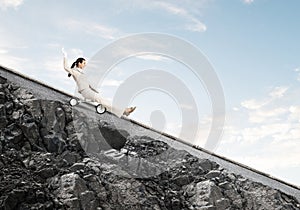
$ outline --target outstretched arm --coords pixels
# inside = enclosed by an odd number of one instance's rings
[[[64,69],[69,73],[73,75],[73,70],[72,69],[68,67],[67,56],[66,52],[65,52],[64,48],[62,48],[62,52],[64,57],[63,61]]]

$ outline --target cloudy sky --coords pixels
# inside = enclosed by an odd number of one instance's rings
[[[52,1],[48,0],[0,0],[0,64],[71,94],[75,92],[75,85],[72,79],[68,78],[62,67],[62,46],[67,51],[70,64],[77,56],[84,56],[89,62],[98,51],[119,39],[130,35],[149,32],[166,34],[175,36],[190,43],[199,49],[211,62],[223,88],[226,106],[226,118],[223,134],[217,147],[213,152],[263,171],[293,184],[300,185],[300,128],[300,39],[299,14],[300,1],[296,0],[285,1],[281,0],[114,0],[110,1],[94,0],[85,1],[73,0]],[[100,87],[104,97],[112,98],[119,86],[129,76],[146,69],[159,69],[173,74],[184,82],[191,91],[199,109],[197,137],[189,142],[203,146],[212,120],[211,102],[206,90],[195,79],[188,69],[174,59],[150,54],[125,60],[114,67]],[[166,91],[153,89],[136,93],[131,103],[138,106],[136,112],[132,114],[131,118],[147,124],[153,123],[153,127],[178,136],[181,127],[182,109],[190,109],[189,104],[176,105],[176,94],[171,101]],[[162,112],[164,116],[164,125],[159,124]]]

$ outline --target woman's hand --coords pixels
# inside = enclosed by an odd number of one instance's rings
[[[67,54],[65,50],[64,49],[63,47],[62,49],[61,49],[64,57],[67,57]]]

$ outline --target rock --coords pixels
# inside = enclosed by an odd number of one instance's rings
[[[13,87],[14,91],[13,92],[14,96],[20,99],[24,100],[28,100],[34,98],[33,94],[26,90],[26,89],[18,87],[19,86],[15,86]]]
[[[37,190],[35,194],[36,194],[36,198],[37,202],[42,203],[44,202],[45,198],[45,193],[43,191]]]
[[[10,115],[12,114],[14,110],[14,106],[13,102],[6,102],[5,105],[6,112],[9,116]]]
[[[67,208],[68,209],[75,209],[73,210],[77,209],[81,209],[80,206],[80,200],[76,197],[74,198],[68,198],[64,200],[63,199],[63,203]]]
[[[40,139],[40,133],[39,135],[38,125],[37,127],[36,123],[32,122],[28,123],[23,122],[21,126],[22,131],[25,137],[29,140],[32,145],[34,145],[38,144],[38,140]]]
[[[4,104],[0,104],[0,117],[5,117],[5,119],[7,114],[6,113],[6,108]]]
[[[213,170],[209,172],[207,172],[209,173],[204,176],[209,179],[215,178],[220,176],[221,172],[217,170]]]
[[[74,152],[71,152],[67,150],[66,150],[62,153],[61,157],[70,165],[73,165],[75,163],[79,160],[80,160],[80,155]]]
[[[5,93],[1,91],[0,92],[0,104],[4,104],[6,101]]]
[[[5,105],[1,104],[0,105],[0,128],[5,128],[7,126],[8,122],[7,116],[6,109]]]
[[[64,150],[66,146],[66,144],[63,138],[55,134],[50,134],[46,136],[43,136],[43,143],[45,144],[47,151],[52,152],[58,153],[61,154]]]
[[[94,178],[95,179],[91,180],[88,182],[89,188],[90,189],[94,192],[95,192],[95,196],[101,201],[103,201],[101,202],[107,201],[107,197],[109,192],[108,193],[103,185],[102,185],[97,178],[93,176]]]
[[[198,183],[193,186],[188,188],[188,192],[187,193],[193,196],[189,198],[189,199],[193,206],[197,207],[195,208],[206,206],[213,205],[211,206],[216,206],[217,201],[222,199],[222,194],[220,189],[211,181],[207,180],[208,181],[203,181]]]
[[[44,168],[38,171],[37,174],[43,178],[44,179],[46,179],[54,176],[57,172],[55,168],[49,167],[48,168]]]
[[[21,119],[19,118],[22,116],[23,112],[22,110],[17,110],[19,111],[13,111],[12,115],[12,119],[15,120]]]
[[[227,181],[225,181],[221,183],[220,182],[219,187],[225,190],[228,190],[233,189],[232,184]]]
[[[40,102],[40,106],[44,114],[42,120],[41,119],[42,125],[42,127],[46,129],[48,131],[52,131],[56,133],[64,133],[65,123],[65,115],[61,107],[61,105],[59,102],[53,101],[49,101],[41,100]]]
[[[7,83],[7,79],[1,76],[0,77],[0,84],[6,84]]]
[[[212,167],[212,162],[206,159],[202,159],[204,160],[201,160],[199,164],[201,168],[205,171],[209,171],[212,170],[213,166]]]
[[[172,198],[171,201],[171,203],[172,209],[177,210],[181,210],[180,205],[181,207],[180,202],[180,200],[176,198]]]
[[[102,135],[104,139],[103,140],[107,142],[110,146],[102,149],[111,149],[111,148],[119,150],[124,147],[125,144],[129,135],[129,134],[127,131],[118,129],[113,125],[109,124],[108,123],[104,121],[100,121],[99,124],[99,128]]]
[[[126,143],[123,148],[124,149],[130,151],[130,153],[134,152],[136,153],[138,157],[144,158],[157,156],[168,150],[169,148],[168,144],[164,143],[166,142],[159,141],[150,137],[144,136],[135,136],[131,137],[128,137]]]
[[[65,129],[68,136],[72,135],[72,134],[76,133],[76,128],[75,130],[74,126],[72,122],[67,124]]]
[[[11,126],[7,129],[10,129],[10,131],[8,135],[7,136],[8,141],[12,143],[14,145],[20,143],[23,139],[23,135],[22,130],[15,126]]]
[[[57,193],[58,197],[61,201],[64,204],[71,208],[78,207],[80,208],[80,198],[81,194],[88,190],[88,189],[84,180],[80,178],[81,177],[77,174],[73,173],[62,175],[59,182],[59,188],[57,189]]]
[[[95,198],[94,192],[90,191],[85,191],[80,194],[81,205],[83,210],[93,210],[97,208],[98,204],[98,203]]]
[[[29,118],[31,118],[35,120],[35,121],[39,121],[40,122],[42,120],[43,116],[43,112],[41,106],[41,100],[33,99],[32,100],[28,100],[24,101],[24,103],[25,109],[28,114],[27,117],[28,115],[33,116]]]
[[[85,166],[85,164],[83,163],[77,163],[73,164],[70,168],[70,171],[73,172],[80,171],[78,170],[83,170]]]
[[[62,176],[61,175],[60,182],[60,186],[57,193],[59,198],[64,202],[69,202],[68,198],[69,199],[76,197],[79,198],[80,194],[83,192],[87,191],[88,189],[84,180],[80,178],[81,177],[77,174],[73,173],[69,173]]]
[[[0,77],[0,178],[0,209],[124,209],[201,209],[213,209],[217,210],[238,209],[300,209],[299,202],[291,195],[286,194],[259,183],[254,182],[220,167],[217,163],[207,159],[200,159],[182,150],[176,150],[169,145],[159,139],[154,139],[147,136],[130,136],[130,133],[104,121],[105,116],[99,121],[89,117],[67,104],[52,100],[39,99],[29,92],[18,86]]]
[[[1,128],[6,127],[9,122],[8,121],[6,117],[4,116],[0,116],[0,126]]]
[[[26,196],[26,192],[22,190],[14,189],[16,190],[14,190],[7,195],[4,201],[4,209],[15,209],[19,203],[21,203],[25,200]]]
[[[230,206],[230,201],[228,199],[222,198],[221,199],[216,201],[216,209],[219,210],[225,210],[229,208]]]
[[[274,189],[270,188],[258,183],[246,181],[245,185],[246,185],[247,190],[241,189],[243,197],[245,198],[244,204],[243,208],[248,210],[253,209],[275,209],[278,205],[278,203],[283,203],[287,210],[289,206],[296,206],[296,204],[289,203],[285,203],[282,197],[278,191]],[[290,208],[293,209],[295,208]]]
[[[192,180],[192,178],[190,176],[186,175],[181,175],[183,176],[179,176],[173,179],[174,183],[177,185],[182,187],[183,186],[189,184]]]
[[[230,182],[235,182],[236,178],[236,176],[234,174],[230,173],[226,176],[232,181]]]
[[[207,205],[209,206],[197,207],[194,209],[201,210],[217,210],[217,208],[216,207],[212,205]]]

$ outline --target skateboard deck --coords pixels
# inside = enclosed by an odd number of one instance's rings
[[[95,102],[88,100],[83,100],[75,98],[71,98],[69,102],[69,103],[71,106],[75,106],[81,103],[86,103],[91,105],[95,107],[96,111],[98,114],[102,114],[106,112],[106,107],[105,107],[101,104],[99,104]]]

